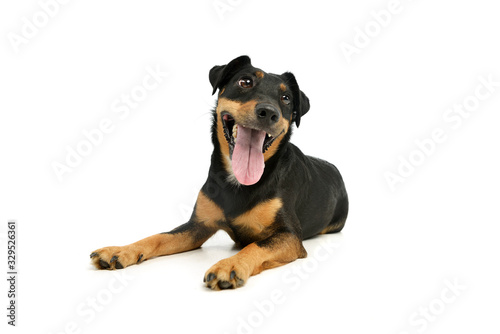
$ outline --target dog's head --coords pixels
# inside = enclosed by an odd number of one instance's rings
[[[226,65],[216,66],[210,70],[209,77],[214,93],[219,90],[217,106],[214,114],[217,137],[227,171],[234,175],[239,183],[245,185],[252,185],[259,181],[263,173],[265,164],[279,149],[288,140],[290,128],[294,121],[298,128],[302,116],[306,114],[309,109],[309,101],[305,94],[300,90],[293,74],[288,72],[278,75],[265,72],[252,66],[248,56],[240,56]]]

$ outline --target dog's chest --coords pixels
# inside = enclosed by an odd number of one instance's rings
[[[264,239],[272,233],[272,229],[269,228],[276,222],[276,217],[282,206],[282,200],[279,198],[275,198],[260,203],[243,213],[235,217],[225,217],[224,225],[228,227],[227,231],[231,236],[233,240],[246,244],[251,243],[251,242]]]

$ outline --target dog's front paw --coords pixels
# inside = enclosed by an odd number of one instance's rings
[[[204,281],[206,286],[214,290],[232,289],[240,287],[244,285],[246,281],[250,276],[252,271],[246,263],[237,262],[234,258],[229,258],[220,261],[209,269],[204,276]]]
[[[122,269],[133,264],[139,263],[145,260],[142,253],[133,248],[129,246],[125,246],[121,247],[111,246],[113,247],[105,247],[97,250],[91,253],[90,257],[93,264],[97,269],[107,269],[111,270],[116,269]]]

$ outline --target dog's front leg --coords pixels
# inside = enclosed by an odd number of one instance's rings
[[[154,235],[125,246],[117,246],[105,247],[92,252],[90,256],[95,267],[99,269],[121,269],[154,257],[173,254],[198,248],[219,229],[218,222],[224,219],[222,210],[214,203],[202,192],[200,191],[192,217],[187,223],[178,227],[171,231]]]
[[[246,280],[251,276],[258,274],[264,270],[277,267],[293,261],[297,259],[306,257],[307,253],[303,246],[299,237],[288,231],[281,231],[264,240],[250,244],[242,249],[239,253],[229,258],[221,260],[209,269],[206,273],[204,279],[206,286],[214,290],[226,289],[239,287],[245,284]]]

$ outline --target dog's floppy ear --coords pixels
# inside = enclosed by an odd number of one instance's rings
[[[234,59],[229,63],[227,65],[215,66],[210,70],[209,75],[209,79],[213,89],[212,95],[219,89],[223,87],[232,76],[242,68],[247,65],[251,65],[251,59],[247,56],[241,56]]]
[[[297,128],[299,127],[301,118],[304,115],[309,111],[310,107],[309,100],[305,94],[300,90],[294,75],[290,72],[286,72],[281,75],[285,81],[292,91],[293,97],[293,115],[292,122],[295,121]]]

